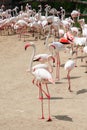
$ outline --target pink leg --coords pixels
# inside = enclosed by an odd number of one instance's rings
[[[49,114],[47,122],[48,120],[48,122],[51,121],[52,121],[50,114],[50,98],[48,98],[48,110]]]
[[[49,116],[47,121],[52,121],[50,114],[50,95],[49,90],[47,85],[46,83],[46,87],[48,95],[48,108]]]
[[[47,84],[46,83],[47,93],[42,89],[41,82],[39,85],[41,92],[42,94],[42,92],[47,96],[48,100],[48,110],[49,114],[47,122],[48,121],[52,121],[50,114],[50,96]],[[41,101],[42,101],[42,119],[44,119],[43,108],[43,97]]]
[[[83,62],[83,48],[81,46],[81,62]]]
[[[36,85],[39,89],[39,98],[40,100],[44,97],[41,95],[41,91],[42,91],[38,82],[37,80]]]
[[[56,56],[57,61],[56,72],[56,79],[59,80],[60,78],[60,62],[59,53],[57,53]]]
[[[50,95],[49,90],[47,85],[46,83],[47,94],[48,93],[47,95],[49,96],[47,96],[50,100]]]
[[[41,119],[44,119],[44,115],[43,106],[43,95],[42,91],[41,87],[42,89],[41,83],[39,83],[39,87],[41,92],[41,98],[42,96],[41,101],[41,103],[42,115]]]
[[[69,70],[67,76],[69,85],[68,89],[71,93],[72,92],[71,88],[70,77],[70,72]]]
[[[77,67],[77,62],[78,50],[78,45],[76,48],[76,55],[75,60],[76,58],[75,63],[75,67]]]
[[[32,81],[33,85],[35,82],[35,77]]]
[[[87,57],[85,61],[86,65],[86,69],[85,73],[87,73]]]

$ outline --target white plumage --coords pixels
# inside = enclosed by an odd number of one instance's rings
[[[87,47],[86,45],[83,49],[84,53],[87,53]]]
[[[65,64],[64,68],[66,68],[64,69],[69,71],[72,70],[75,66],[75,61],[71,60],[68,60]]]
[[[65,64],[64,68],[66,68],[64,69],[68,71],[67,76],[69,86],[68,89],[71,93],[72,92],[71,87],[70,78],[70,74],[71,70],[75,67],[75,62],[72,60],[68,60]]]
[[[47,70],[43,68],[38,68],[40,69],[37,69],[31,73],[36,77],[36,80],[41,81],[45,81],[43,80],[47,81],[46,80],[52,83],[54,83],[52,76]]]
[[[55,47],[55,51],[60,51],[65,50],[65,47],[62,43],[58,42],[52,42],[52,43],[48,45],[50,46],[48,47],[53,46]]]

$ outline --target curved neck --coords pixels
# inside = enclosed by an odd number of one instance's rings
[[[50,73],[54,72],[53,71],[53,67],[51,63],[51,59],[52,60],[54,64],[55,60],[53,56],[50,56],[48,59],[49,68],[48,68]]]
[[[33,47],[33,51],[31,57],[29,67],[29,71],[32,72],[32,70],[33,60],[36,52],[36,48],[35,45],[30,46]]]

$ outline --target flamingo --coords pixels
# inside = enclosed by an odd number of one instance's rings
[[[44,119],[43,102],[43,94],[45,94],[48,99],[48,114],[49,112],[48,116],[48,120],[46,121],[52,121],[50,114],[50,94],[48,89],[47,82],[49,82],[53,84],[54,82],[54,81],[50,72],[43,68],[34,69],[32,72],[32,69],[33,61],[35,54],[36,50],[36,46],[32,43],[29,43],[25,45],[25,49],[26,51],[27,47],[33,47],[33,53],[31,57],[30,64],[30,73],[33,74],[34,78],[35,76],[36,81],[36,85],[39,89],[41,97],[40,96],[41,101],[42,115],[41,119]],[[42,84],[45,84],[47,89],[47,92],[44,91],[42,87]]]
[[[86,45],[83,49],[83,51],[86,55],[87,53],[87,47]],[[85,73],[87,73],[87,60],[85,61],[86,63],[86,69]]]
[[[44,67],[45,68],[50,72],[52,73],[53,72],[53,68],[50,62],[52,60],[54,65],[55,61],[55,59],[52,55],[44,53],[43,54],[39,54],[35,55],[33,61],[38,61],[43,64],[44,63],[48,62],[49,66],[45,67],[46,65],[45,63]],[[37,65],[36,64],[36,66],[37,66]]]
[[[60,42],[66,46],[68,46],[66,45],[70,46],[70,50],[71,48],[70,53],[73,55],[74,50],[73,52],[74,49],[74,35],[73,37],[72,32],[73,31],[69,30],[64,34],[64,37],[62,37],[59,39],[59,43]]]
[[[71,16],[73,20],[76,18],[79,20],[80,15],[80,11],[74,10],[71,12]]]
[[[76,61],[77,63],[78,50],[80,47],[81,55],[81,63],[83,60],[83,55],[82,57],[83,53],[83,47],[87,45],[87,37],[74,37],[74,41],[73,39],[74,43],[75,47],[76,47],[75,51],[76,55]]]
[[[59,80],[60,78],[60,73],[59,75],[60,71],[60,57],[59,52],[63,50],[66,50],[65,46],[61,43],[59,42],[51,42],[53,43],[49,44],[49,49],[51,52],[51,48],[54,49],[56,56],[56,79]]]
[[[65,63],[64,67],[66,71],[67,70],[68,71],[67,76],[69,86],[68,89],[71,93],[72,92],[71,87],[70,78],[70,74],[71,70],[75,67],[75,61],[73,60],[69,60]]]

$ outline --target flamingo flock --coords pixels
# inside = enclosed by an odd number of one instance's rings
[[[28,47],[33,49],[33,50],[27,71],[27,72],[32,74],[34,78],[33,77],[32,83],[36,85],[36,86],[39,90],[39,98],[41,102],[41,108],[42,112],[41,119],[44,119],[44,111],[43,107],[44,99],[43,95],[47,96],[48,102],[48,120],[46,121],[52,121],[50,110],[50,98],[51,98],[48,86],[48,83],[55,84],[57,80],[59,82],[61,79],[60,75],[61,67],[61,59],[60,52],[64,53],[66,55],[67,59],[64,64],[64,69],[67,71],[68,87],[69,92],[73,92],[71,86],[70,74],[73,69],[77,66],[77,61],[79,53],[79,52],[85,56],[86,74],[87,72],[87,24],[86,24],[84,19],[80,19],[80,12],[76,10],[71,11],[71,16],[67,18],[66,18],[64,13],[61,20],[59,17],[59,11],[54,8],[50,8],[52,7],[48,5],[45,5],[44,9],[45,15],[42,15],[42,7],[40,4],[38,7],[38,12],[34,9],[32,9],[31,5],[27,4],[26,4],[25,12],[21,6],[21,11],[18,12],[19,7],[16,7],[12,10],[8,10],[0,12],[0,32],[2,36],[7,30],[9,35],[9,28],[11,32],[11,33],[19,35],[19,36],[22,41],[22,36],[25,36],[27,33],[33,37],[34,37],[34,40],[37,40],[42,37],[44,38],[44,45],[42,40],[42,46],[46,46],[45,47],[48,52],[49,53],[45,53],[37,54],[36,56],[37,45],[34,43],[28,42],[30,43],[25,44],[25,49],[26,51]],[[81,28],[76,27],[75,24],[76,20],[79,23]],[[52,41],[50,43],[49,40],[51,37]],[[44,89],[44,84],[46,88],[46,92]],[[54,75],[54,71],[56,72],[55,77]],[[13,12],[13,16],[12,17],[11,12]],[[35,63],[36,61],[36,65],[32,65]],[[25,38],[24,41],[26,41]]]

